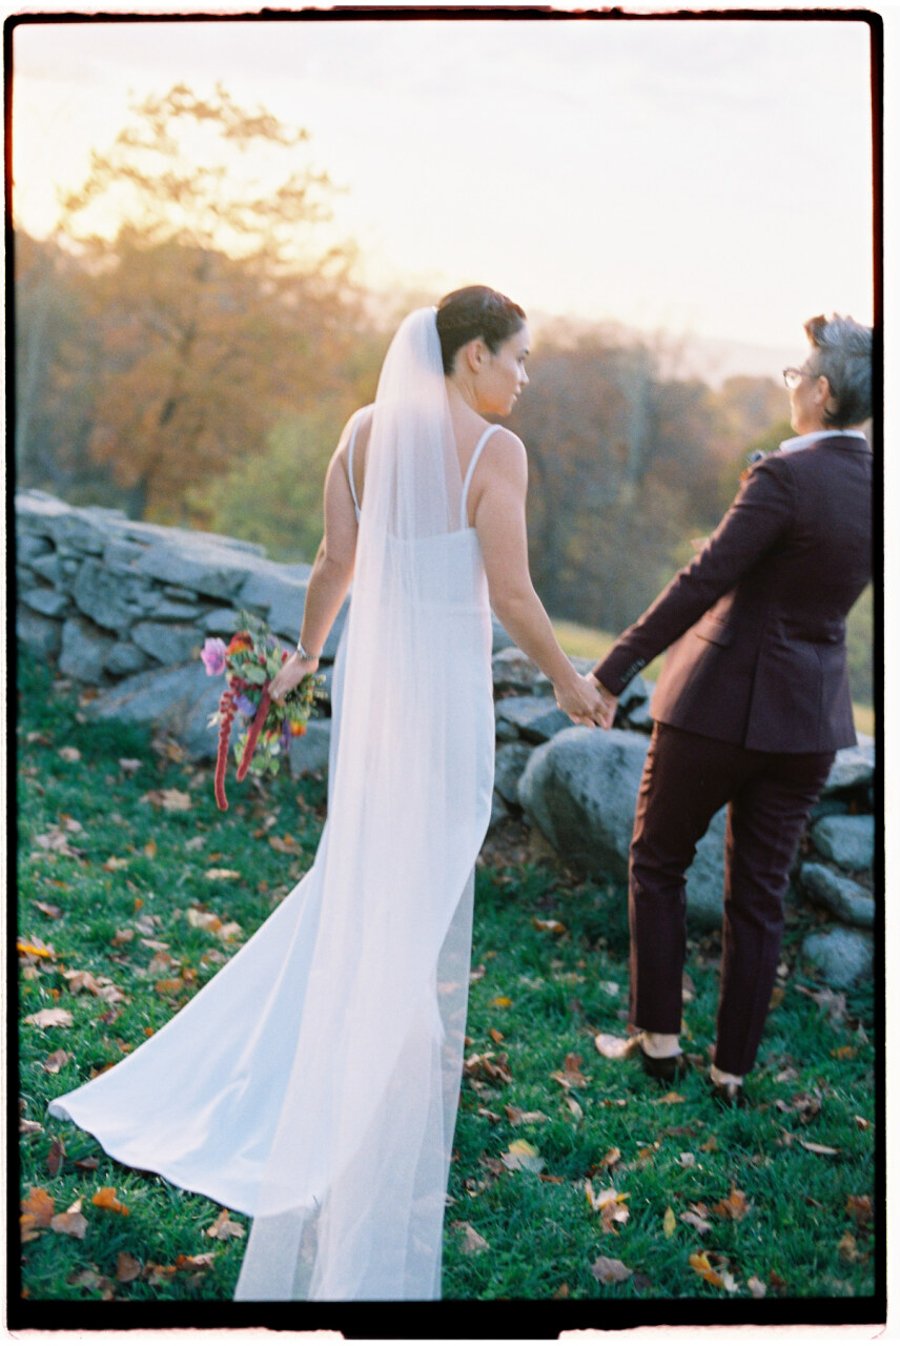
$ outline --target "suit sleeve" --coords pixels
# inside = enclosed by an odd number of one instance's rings
[[[795,487],[786,456],[774,454],[756,464],[723,519],[698,556],[680,571],[631,627],[622,634],[608,654],[593,670],[596,678],[617,697],[632,678],[695,623],[721,597],[732,589],[779,540],[795,515]]]

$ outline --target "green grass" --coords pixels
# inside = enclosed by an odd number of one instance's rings
[[[872,1294],[877,1256],[871,1222],[854,1218],[850,1197],[877,1199],[872,1172],[875,1133],[871,987],[861,989],[831,1018],[803,989],[818,989],[796,959],[806,917],[789,923],[781,1001],[770,1017],[747,1109],[723,1114],[707,1095],[703,1070],[714,1024],[717,950],[714,937],[690,945],[686,1038],[698,1068],[670,1097],[634,1063],[607,1061],[593,1047],[595,1032],[624,1034],[627,990],[627,929],[622,888],[582,883],[557,866],[530,858],[519,836],[478,870],[467,1056],[504,1062],[511,1080],[481,1078],[477,1062],[464,1075],[451,1173],[445,1247],[444,1296],[457,1299],[552,1298],[748,1297],[753,1276],[774,1296],[856,1296]],[[224,1300],[232,1296],[245,1239],[213,1239],[207,1232],[220,1212],[216,1204],[110,1160],[90,1136],[45,1115],[46,1102],[137,1046],[217,970],[217,960],[250,935],[311,862],[323,819],[324,786],[282,778],[264,787],[230,784],[231,810],[220,815],[212,799],[211,772],[178,759],[172,749],[122,725],[85,723],[74,692],[52,684],[49,671],[24,665],[19,711],[19,938],[49,946],[54,957],[21,956],[20,1019],[44,1008],[66,1008],[74,1015],[70,1029],[21,1025],[20,1107],[22,1117],[44,1128],[21,1136],[21,1195],[42,1188],[59,1214],[80,1200],[88,1228],[83,1240],[46,1228],[23,1246],[23,1291],[30,1300]],[[588,1178],[596,1192],[615,1186],[629,1218],[606,1231],[584,1196]],[[65,971],[86,971],[109,980],[128,998],[115,1006],[69,987]],[[197,904],[242,927],[232,943],[188,924],[185,912]],[[735,1278],[732,1290],[702,1280],[688,1259],[704,1251]],[[590,1270],[600,1255],[621,1261],[634,1273],[620,1284],[600,1285]],[[517,1139],[530,1142],[542,1171],[510,1171],[502,1160]],[[48,852],[38,843],[69,818],[81,828],[64,832],[76,855]],[[173,789],[190,796],[190,808],[172,813],[145,795]],[[746,1214],[736,1221],[714,1210],[735,1188],[745,1194]],[[155,973],[144,937],[166,942],[174,963]],[[702,1235],[678,1218],[696,1202],[707,1208],[710,1231]],[[583,1079],[565,1089],[551,1076],[564,1070],[567,1056],[580,1056]],[[91,1197],[111,1186],[129,1214],[98,1209]],[[470,1225],[489,1246],[479,1252],[465,1251],[462,1225]],[[60,1048],[74,1055],[55,1075],[43,1063]],[[216,866],[241,872],[253,881],[209,879]],[[516,1126],[506,1108],[544,1115]],[[562,932],[536,928],[534,918],[564,923]],[[830,1146],[834,1155],[806,1151],[801,1142]],[[209,1266],[178,1262],[215,1253]],[[116,1279],[126,1265],[141,1272],[132,1280]]]

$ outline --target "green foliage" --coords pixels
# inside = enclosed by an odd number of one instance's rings
[[[511,1080],[481,1078],[473,1066],[464,1075],[450,1178],[444,1283],[447,1298],[748,1298],[754,1275],[769,1295],[838,1297],[870,1294],[878,1256],[871,1220],[849,1198],[875,1198],[871,982],[846,998],[823,996],[798,954],[808,918],[790,913],[780,1002],[770,1015],[747,1109],[723,1114],[707,1095],[703,1066],[714,1031],[718,954],[714,937],[689,943],[685,1041],[697,1067],[672,1097],[642,1074],[636,1062],[605,1060],[593,1047],[595,1032],[624,1035],[627,1010],[627,910],[621,886],[583,884],[559,867],[502,860],[478,870],[467,1053],[504,1063]],[[60,1213],[80,1199],[88,1230],[83,1240],[45,1229],[23,1246],[22,1283],[32,1301],[229,1300],[246,1240],[209,1235],[220,1212],[215,1203],[112,1161],[89,1135],[45,1115],[46,1102],[122,1057],[165,1022],[266,917],[312,862],[325,814],[322,782],[246,782],[226,815],[214,808],[210,768],[197,769],[140,730],[81,721],[76,699],[44,667],[23,660],[18,704],[19,826],[18,932],[23,941],[51,946],[56,957],[21,956],[20,1019],[48,1006],[69,1008],[74,1025],[67,1029],[20,1024],[20,1116],[45,1128],[21,1135],[21,1194],[44,1188]],[[614,1186],[629,1217],[608,1231],[585,1197],[588,1179],[595,1194]],[[732,1292],[702,1280],[687,1259],[702,1250],[720,1255],[737,1285]],[[69,987],[66,970],[106,977],[128,998],[114,1005]],[[134,923],[148,917],[174,962],[161,979]],[[539,1154],[542,1172],[511,1171],[503,1164],[513,1142],[525,1139]],[[231,941],[186,920],[191,905],[242,927]],[[600,1285],[590,1270],[600,1255],[621,1260],[634,1273],[619,1284]],[[706,1206],[710,1232],[703,1236],[679,1218],[694,1202]],[[735,1221],[715,1209],[736,1188],[745,1194],[747,1213]],[[92,1196],[112,1186],[129,1215],[96,1208]],[[60,826],[76,854],[45,849],[38,839]],[[157,801],[165,789],[189,795],[189,809],[168,813]],[[464,1250],[466,1224],[489,1244],[481,1253]],[[117,1280],[123,1253],[143,1269],[133,1280]],[[74,1054],[52,1075],[43,1064],[60,1048]],[[246,877],[222,882],[207,873],[220,865]],[[214,1252],[212,1263],[153,1273]],[[51,1172],[54,1141],[65,1146],[58,1172]],[[582,1058],[567,1086],[558,1080],[576,1056]],[[564,931],[535,927],[534,919],[562,922]],[[544,1114],[525,1122],[507,1108]],[[827,1145],[835,1154],[804,1150],[804,1143]],[[676,1224],[668,1235],[663,1222],[670,1207]]]

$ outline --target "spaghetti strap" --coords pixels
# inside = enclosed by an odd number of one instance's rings
[[[358,522],[360,515],[360,507],[355,484],[353,468],[353,456],[357,432],[361,417],[359,413],[354,417],[347,454],[347,471],[348,481]]]
[[[502,427],[492,423],[485,429],[477,443],[469,463],[463,484],[460,503],[460,527],[465,530],[468,526],[467,497],[474,471],[483,449],[493,432]]]

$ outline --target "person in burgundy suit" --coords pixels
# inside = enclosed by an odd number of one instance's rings
[[[859,425],[871,416],[872,330],[844,317],[813,318],[804,326],[811,348],[802,367],[784,370],[795,437],[753,464],[728,512],[693,561],[682,569],[593,671],[608,702],[603,724],[611,725],[617,699],[631,678],[664,649],[669,651],[650,706],[655,723],[638,797],[629,868],[630,1015],[644,1068],[657,1078],[676,1079],[685,1069],[679,1043],[685,946],[685,874],[714,813],[727,803],[722,965],[712,1086],[721,1102],[742,1102],[744,1078],[756,1057],[778,966],[788,875],[808,816],[828,776],[837,749],[856,743],[846,663],[845,616],[870,580],[872,568],[872,453]]]

